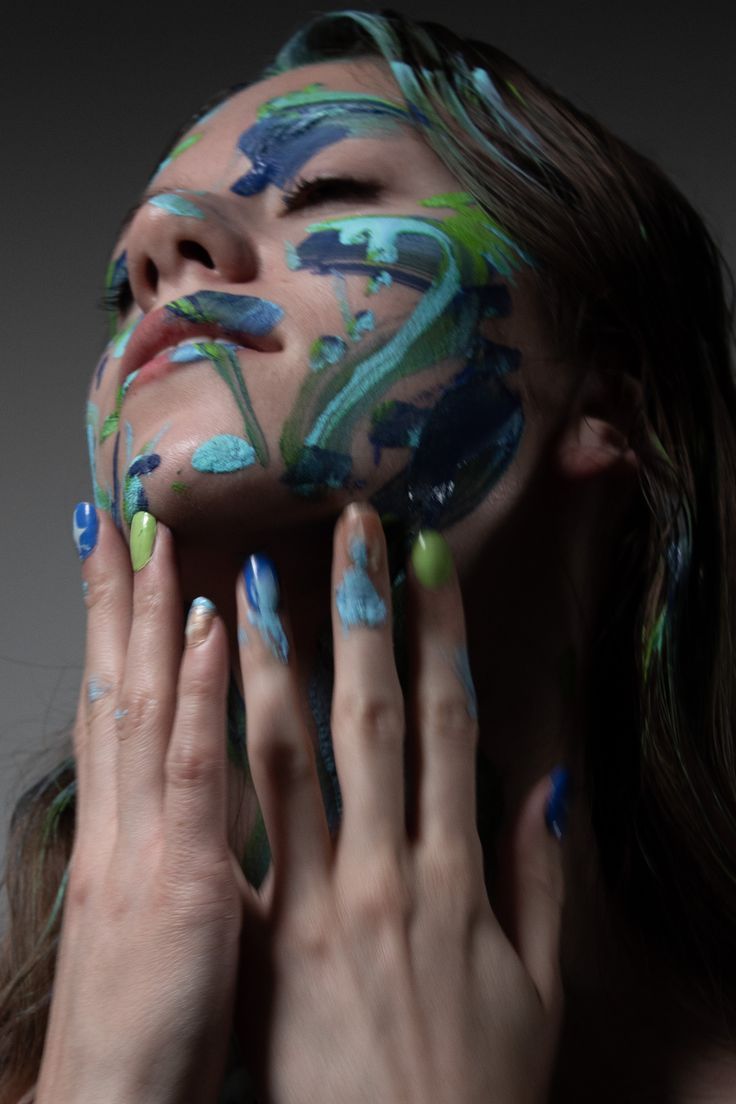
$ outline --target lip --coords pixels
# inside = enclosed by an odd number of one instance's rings
[[[243,331],[230,329],[213,322],[192,322],[184,318],[173,316],[164,306],[144,316],[131,336],[120,362],[118,376],[118,387],[122,386],[133,372],[145,372],[136,377],[136,385],[151,379],[158,378],[177,367],[164,353],[183,341],[204,338],[226,340],[243,348],[261,352],[278,352],[284,347],[274,332],[258,335]]]

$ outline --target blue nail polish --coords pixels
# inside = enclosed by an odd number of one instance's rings
[[[564,837],[567,827],[569,796],[569,770],[563,766],[558,766],[551,772],[552,790],[548,800],[545,812],[545,822],[550,833],[560,840]]]
[[[251,624],[257,629],[265,643],[277,659],[284,663],[288,660],[289,645],[278,612],[280,600],[280,590],[275,566],[269,558],[261,554],[251,555],[247,561],[243,571],[246,593],[249,605],[248,617]]]
[[[91,503],[81,502],[75,508],[73,518],[73,536],[80,560],[85,561],[97,545],[99,523],[96,509]]]

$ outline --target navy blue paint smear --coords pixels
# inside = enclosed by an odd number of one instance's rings
[[[379,512],[406,515],[407,503],[414,523],[427,528],[443,529],[459,520],[477,506],[503,474],[516,452],[523,431],[524,419],[519,398],[505,387],[501,375],[519,364],[519,352],[479,338],[486,366],[469,363],[456,377],[443,396],[431,410],[422,430],[420,439],[405,469],[375,495],[371,501]]]
[[[290,104],[285,96],[284,107],[261,119],[242,134],[237,143],[238,149],[252,161],[252,168],[231,186],[231,191],[244,197],[260,193],[270,184],[281,188],[296,176],[304,164],[324,148],[352,136],[351,119],[383,116],[406,122],[408,118],[407,111],[374,101],[344,100],[332,103],[318,99],[313,103]]]
[[[297,495],[312,496],[329,488],[348,487],[359,490],[363,483],[357,480],[350,483],[349,478],[352,466],[352,456],[315,446],[304,446],[300,451],[298,457],[280,480],[291,488]]]
[[[431,408],[418,406],[397,400],[390,400],[374,409],[371,420],[371,428],[368,434],[369,441],[374,446],[374,463],[379,466],[382,448],[398,448],[413,447],[417,445],[424,427],[431,413]]]
[[[331,275],[334,271],[346,275],[359,275],[375,277],[386,271],[391,275],[393,283],[409,287],[423,293],[429,289],[436,279],[441,257],[440,247],[435,241],[419,234],[401,233],[397,243],[397,259],[395,263],[365,261],[366,243],[340,244],[338,230],[325,229],[312,234],[296,247],[295,251],[300,263],[300,267],[317,275]]]
[[[95,379],[95,391],[99,388],[104,370],[107,364],[108,359],[108,355],[104,354],[100,360],[97,367]]]
[[[128,476],[141,476],[149,474],[157,468],[158,468],[161,462],[161,455],[154,453],[139,456],[130,466],[127,473]]]
[[[213,323],[228,331],[250,333],[257,336],[267,335],[283,317],[285,312],[276,304],[258,297],[203,290],[173,301],[166,306],[167,312],[174,317],[198,324],[205,323]]]

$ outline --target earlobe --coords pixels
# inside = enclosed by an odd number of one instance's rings
[[[632,442],[642,409],[642,395],[640,383],[621,370],[590,369],[582,380],[571,409],[567,427],[558,444],[558,458],[561,475],[571,479],[585,479],[611,472],[636,472],[639,463]]]

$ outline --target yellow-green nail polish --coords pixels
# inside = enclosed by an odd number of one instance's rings
[[[156,518],[148,512],[140,511],[133,516],[130,529],[130,551],[133,570],[137,572],[150,561],[153,551],[156,536],[157,524]]]
[[[419,581],[426,587],[430,589],[437,589],[443,585],[450,579],[453,569],[452,557],[449,546],[444,538],[439,532],[432,530],[421,530],[418,534],[411,552],[411,560],[414,571]]]

